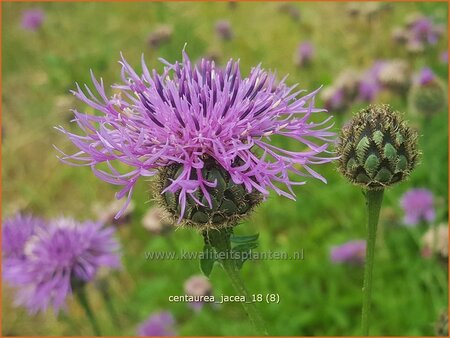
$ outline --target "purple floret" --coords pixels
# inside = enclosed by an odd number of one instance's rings
[[[39,9],[29,9],[31,10],[27,10],[23,11],[22,16],[21,24],[22,28],[27,30],[34,31],[38,30],[41,26],[44,20],[45,16],[43,11]]]
[[[379,93],[382,89],[382,85],[380,83],[379,78],[379,74],[381,70],[385,63],[382,61],[376,61],[371,68],[370,68],[363,74],[359,83],[358,90],[359,94],[358,95],[359,99],[366,102],[373,102],[376,98]]]
[[[404,217],[404,221],[405,225],[412,226],[416,225],[422,220],[429,222],[433,222],[435,218],[435,212],[432,192],[426,189],[411,189],[402,196],[400,204],[405,214]]]
[[[428,67],[424,67],[420,72],[418,76],[418,83],[421,85],[426,85],[434,81],[436,77],[433,71]]]
[[[427,43],[433,45],[437,43],[441,33],[438,26],[435,25],[432,19],[425,16],[421,16],[411,24],[410,29],[411,34],[413,40],[423,43]]]
[[[232,31],[230,22],[226,20],[220,20],[216,22],[215,29],[216,33],[221,39],[226,40],[231,40],[233,37],[233,33]]]
[[[95,277],[98,270],[103,267],[116,268],[120,267],[119,244],[114,237],[114,228],[103,228],[102,224],[93,222],[77,223],[70,219],[63,218],[49,223],[34,230],[34,234],[24,243],[23,258],[5,257],[3,275],[8,283],[17,288],[16,304],[25,306],[32,313],[43,311],[52,306],[56,313],[64,306],[66,298],[72,293],[72,282],[89,282]]]
[[[24,259],[24,247],[29,238],[35,233],[36,229],[41,228],[45,224],[44,220],[28,215],[17,214],[16,216],[6,219],[2,225],[2,250],[4,258],[17,258]]]
[[[329,131],[331,116],[320,122],[309,121],[311,116],[325,110],[314,106],[315,97],[318,90],[300,97],[304,90],[294,90],[296,86],[288,87],[283,80],[277,84],[274,74],[264,71],[259,65],[251,70],[248,77],[242,77],[239,68],[239,62],[230,60],[224,69],[216,67],[213,61],[202,59],[197,65],[193,65],[184,51],[183,61],[170,64],[162,59],[166,66],[162,75],[149,70],[142,59],[142,75],[138,75],[122,57],[122,84],[111,87],[117,92],[112,98],[107,97],[102,79],[99,83],[92,74],[92,80],[98,93],[94,95],[86,85],[85,92],[78,86],[75,96],[96,110],[96,116],[74,110],[75,120],[83,133],[79,136],[61,127],[56,128],[65,134],[80,151],[72,155],[62,155],[61,160],[69,164],[90,166],[96,176],[105,181],[123,187],[115,196],[119,199],[128,194],[128,203],[138,178],[156,175],[159,168],[176,163],[182,166],[182,172],[164,191],[179,192],[182,217],[188,195],[195,199],[194,193],[201,189],[211,207],[210,196],[206,188],[216,186],[216,181],[207,181],[201,174],[206,158],[212,158],[227,171],[234,183],[244,185],[248,192],[256,190],[267,196],[271,188],[281,195],[294,199],[293,185],[304,184],[289,177],[289,172],[301,176],[310,176],[326,182],[322,176],[312,169],[311,165],[330,162],[333,158],[321,156],[334,140],[334,133]],[[297,141],[296,149],[304,151],[287,150],[270,144],[273,134]],[[114,166],[117,162],[127,165],[129,172],[120,171]],[[277,187],[278,183],[284,184],[288,192]],[[192,180],[194,172],[197,178]]]
[[[311,43],[313,42],[305,41],[301,43],[300,43],[297,50],[296,60],[295,60],[297,65],[302,66],[307,64],[311,62],[314,56],[314,45]]]
[[[153,314],[144,322],[138,327],[138,336],[175,336],[176,334],[174,329],[175,321],[171,313],[166,311],[158,312]]]
[[[330,255],[331,259],[334,263],[347,263],[362,264],[364,261],[366,246],[366,240],[353,240],[343,244],[339,246],[332,247]]]

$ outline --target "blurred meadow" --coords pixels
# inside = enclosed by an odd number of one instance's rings
[[[447,3],[277,3],[173,3],[2,3],[2,167],[3,183],[2,214],[3,220],[21,211],[50,219],[63,215],[82,220],[98,218],[97,206],[112,203],[117,188],[96,178],[89,169],[68,166],[58,161],[53,144],[70,152],[74,149],[65,136],[53,129],[59,124],[76,133],[70,108],[93,113],[91,109],[70,94],[76,83],[91,85],[90,69],[108,85],[120,82],[120,52],[138,70],[142,53],[149,67],[162,71],[161,57],[171,62],[179,60],[184,46],[193,61],[207,55],[223,66],[229,58],[239,59],[243,75],[260,62],[265,69],[276,70],[280,79],[288,73],[287,83],[311,92],[323,85],[322,92],[333,86],[341,72],[351,69],[361,75],[378,60],[403,60],[413,77],[428,66],[447,90],[448,65],[442,53],[447,51]],[[339,174],[334,163],[316,167],[329,183],[307,178],[308,184],[294,188],[297,198],[295,202],[272,193],[250,218],[235,229],[238,234],[260,233],[259,251],[304,252],[303,260],[262,260],[246,262],[241,272],[251,294],[279,294],[280,304],[258,304],[271,335],[360,335],[360,314],[363,268],[361,264],[337,263],[330,258],[330,249],[349,241],[366,237],[365,201],[360,189],[347,183]],[[375,335],[435,335],[435,323],[448,304],[448,260],[424,257],[421,238],[429,228],[441,223],[448,224],[448,123],[447,106],[428,116],[413,111],[410,93],[382,90],[371,101],[391,104],[395,110],[401,111],[420,135],[421,162],[408,181],[386,190],[376,245],[371,333]],[[145,251],[201,251],[203,238],[193,229],[181,228],[164,235],[151,233],[141,225],[144,214],[152,207],[150,183],[141,178],[133,195],[134,209],[127,224],[115,225],[122,247],[122,269],[103,277],[111,292],[111,302],[118,320],[111,319],[99,292],[105,286],[99,282],[88,285],[88,293],[104,335],[135,335],[138,325],[151,314],[160,311],[169,311],[175,320],[174,329],[178,335],[251,335],[255,333],[239,302],[215,306],[206,305],[196,312],[185,303],[168,302],[168,296],[184,294],[183,284],[189,277],[200,273],[198,260],[146,260]],[[51,310],[31,316],[22,308],[13,306],[14,288],[2,283],[3,335],[93,335],[81,307],[69,298],[67,314],[56,317]],[[393,31],[418,14],[425,15],[444,28],[438,40],[420,50],[411,50],[394,39]],[[436,216],[432,221],[406,227],[400,202],[402,195],[412,188],[425,188],[433,193]],[[342,107],[330,106],[329,111],[334,117],[336,133],[352,115],[369,103],[356,99]],[[235,294],[224,272],[217,266],[210,276],[213,295]],[[25,29],[21,24],[23,11],[39,8],[44,15],[42,25],[36,29]],[[297,48],[305,40],[314,46],[313,56],[305,64],[298,60]],[[317,106],[324,107],[326,98],[319,95]],[[229,27],[217,27],[219,21],[225,21]]]

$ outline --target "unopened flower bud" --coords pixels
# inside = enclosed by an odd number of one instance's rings
[[[359,112],[341,131],[337,152],[340,157],[338,164],[339,171],[351,182],[367,189],[382,189],[406,179],[414,168],[418,161],[417,134],[408,126],[399,113],[393,111],[389,105],[371,105]]]
[[[419,114],[429,117],[445,110],[447,102],[447,91],[444,84],[437,78],[431,70],[425,68],[421,73],[411,89],[409,96],[409,102],[413,111]]]
[[[182,205],[180,202],[180,192],[175,192],[165,191],[162,195],[162,204],[172,217],[177,220],[182,213],[184,223],[187,225],[198,227],[204,230],[208,228],[220,228],[234,226],[238,221],[246,216],[261,200],[261,194],[255,191],[248,193],[243,184],[237,184],[232,181],[230,174],[215,161],[211,159],[207,159],[201,171],[202,179],[210,183],[216,183],[214,187],[205,187],[209,196],[206,196],[199,188],[195,193],[195,199],[191,196],[187,194],[184,213],[182,211]],[[183,173],[183,166],[175,164],[164,168],[161,172],[160,179],[160,193],[165,189]],[[197,173],[193,171],[190,178],[192,180],[198,180]]]

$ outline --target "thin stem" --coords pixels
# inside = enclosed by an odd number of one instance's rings
[[[243,295],[247,301],[241,303],[253,324],[260,334],[268,335],[267,329],[264,322],[257,309],[254,303],[252,302],[248,292],[242,279],[240,276],[239,271],[235,263],[235,260],[230,259],[226,259],[221,261],[221,265],[229,277],[231,281],[234,288],[239,295]]]
[[[377,228],[384,190],[367,190],[365,195],[368,214],[368,228],[367,241],[366,256],[364,276],[363,289],[362,321],[362,334],[366,336],[369,335],[369,328],[371,305],[372,279],[374,260],[374,256],[376,236]]]
[[[241,303],[249,318],[260,335],[268,335],[268,331],[262,318],[251,298],[240,275],[239,270],[236,264],[236,260],[231,257],[231,248],[230,237],[231,231],[224,229],[214,231],[210,231],[206,234],[207,240],[216,250],[220,254],[219,256],[224,258],[219,259],[220,264],[228,276],[236,292],[241,296],[245,296],[246,302]]]
[[[116,327],[120,329],[120,327],[119,322],[120,324],[119,318],[115,310],[110,294],[110,287],[108,281],[104,280],[100,281],[99,289],[102,296],[103,300],[106,305],[107,310],[111,320],[115,325]]]
[[[93,329],[95,335],[97,336],[101,336],[101,332],[94,314],[91,308],[86,294],[85,287],[83,286],[76,289],[75,293],[80,304],[83,308],[85,312],[85,313],[89,320]]]

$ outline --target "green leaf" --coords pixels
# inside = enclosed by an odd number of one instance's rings
[[[203,254],[200,260],[200,268],[203,274],[208,277],[211,273],[214,265],[215,259],[214,250],[211,245],[207,244],[203,247]]]
[[[257,241],[259,237],[259,233],[258,233],[254,235],[241,236],[237,235],[231,235],[230,239],[232,243],[246,243],[253,242]]]
[[[258,243],[257,242],[253,242],[251,243],[246,243],[237,245],[232,248],[233,251],[239,251],[243,252],[244,251],[248,251],[254,249],[258,247]]]

